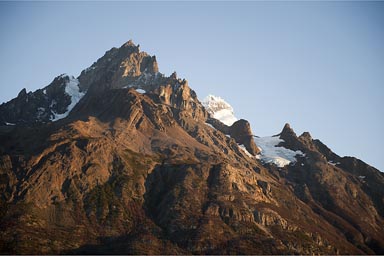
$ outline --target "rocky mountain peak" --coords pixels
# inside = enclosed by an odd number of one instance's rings
[[[67,116],[72,109],[80,100],[85,93],[81,92],[78,84],[78,80],[72,76],[63,74],[54,78],[50,85],[47,86],[34,92],[28,92],[24,89],[19,93],[18,97],[6,103],[0,104],[0,122],[6,123],[23,124],[32,124],[45,123],[61,119]]]
[[[157,60],[155,56],[151,56],[144,52],[140,51],[139,47],[133,44],[134,43],[130,40],[119,48],[113,48],[105,53],[105,55],[99,59],[88,68],[82,71],[79,77],[80,85],[82,90],[89,90],[97,93],[109,89],[114,89],[126,87],[144,87],[148,90],[151,84],[156,83],[156,79],[162,76],[159,72]]]
[[[47,86],[34,92],[21,91],[18,97],[0,106],[0,252],[6,254],[261,254],[384,254],[384,205],[384,175],[374,168],[355,158],[338,156],[319,140],[314,140],[307,132],[298,137],[288,123],[279,135],[264,137],[253,136],[250,122],[235,117],[232,106],[219,97],[209,95],[201,104],[187,80],[179,78],[175,73],[168,77],[158,72],[157,58],[142,51],[130,40],[119,48],[113,48],[77,77],[59,75]]]
[[[130,39],[130,40],[123,44],[122,47],[136,47],[136,45],[134,44],[132,39]]]
[[[290,137],[297,137],[296,133],[294,131],[291,127],[289,123],[286,123],[283,128],[280,134],[280,136],[282,139]]]
[[[146,69],[147,72],[155,74],[159,72],[158,64],[156,58],[155,54],[154,57],[153,55],[149,61],[149,65],[147,65]]]
[[[306,140],[312,140],[312,137],[310,133],[308,132],[303,132],[300,136],[300,138],[302,138]]]
[[[118,54],[119,56],[118,57],[123,57],[121,58],[127,57],[133,53],[139,53],[140,51],[140,47],[139,45],[135,45],[133,41],[131,40],[130,40],[123,44],[122,44],[120,48],[117,48],[117,54],[113,57],[117,57]]]
[[[175,71],[171,74],[170,78],[173,79],[177,79],[178,77],[177,76],[177,72]]]
[[[160,73],[156,56],[151,56],[146,53],[139,50],[139,46],[136,46],[131,40],[118,48],[113,48],[109,51],[89,68],[83,71],[78,79],[80,83],[80,88],[88,91],[84,101],[81,105],[87,106],[88,98],[104,94],[109,90],[123,90],[131,88],[143,90],[149,94],[151,98],[161,103],[171,106],[177,110],[177,115],[185,121],[185,116],[191,116],[195,120],[206,120],[206,113],[197,98],[196,94],[189,86],[187,80],[178,78],[175,72],[168,77]]]
[[[17,98],[20,98],[26,96],[27,94],[26,88],[24,88],[18,93]]]
[[[279,138],[283,140],[284,142],[280,143],[283,145],[288,148],[293,150],[297,150],[300,149],[300,148],[297,136],[293,129],[291,127],[288,123],[286,123],[283,128],[280,134],[278,134]]]
[[[248,152],[253,155],[257,155],[260,151],[256,145],[255,143],[250,125],[248,121],[243,119],[241,119],[232,124],[232,125],[229,130],[230,132],[230,136],[235,139],[238,144],[243,145],[244,145]]]

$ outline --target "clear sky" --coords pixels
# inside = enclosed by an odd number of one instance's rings
[[[279,133],[285,123],[289,122],[298,134],[308,130],[313,137],[321,140],[338,154],[356,156],[384,172],[384,2],[343,2],[283,1],[269,2],[252,2],[44,2],[0,2],[0,103],[14,98],[22,88],[32,91],[47,85],[59,74],[66,73],[77,76],[112,47],[118,47],[130,39],[139,44],[141,49],[158,58],[160,71],[168,75],[177,70],[179,77],[186,78],[201,100],[209,93],[222,97],[234,107],[236,117],[249,120],[255,135],[265,136]]]

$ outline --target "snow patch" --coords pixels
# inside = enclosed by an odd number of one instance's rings
[[[5,125],[9,126],[13,126],[17,124],[5,122]]]
[[[68,77],[68,81],[66,83],[65,89],[65,93],[71,97],[71,102],[67,107],[67,109],[65,113],[60,114],[52,111],[54,116],[50,120],[54,122],[64,118],[67,117],[70,112],[81,99],[85,94],[85,92],[80,92],[79,85],[79,81],[75,78],[72,76],[66,76]],[[56,102],[52,101],[51,106],[52,106],[57,103]]]
[[[140,76],[138,80],[139,83],[143,83],[145,85],[150,85],[155,83],[159,78],[163,77],[163,74],[159,73],[161,72],[151,73],[144,71]]]
[[[145,84],[149,83],[152,77],[152,74],[145,72],[144,71],[139,79],[140,80],[144,82],[144,84]]]
[[[214,118],[229,126],[230,126],[235,122],[238,120],[234,115],[234,111],[232,107],[225,101],[221,98],[213,95],[208,95],[207,97],[203,99],[202,104],[205,108],[212,116]]]
[[[146,93],[146,91],[142,89],[136,89],[136,91],[142,94]]]
[[[42,107],[38,107],[37,112],[37,119],[40,120],[44,114],[46,110],[44,110],[46,109]]]
[[[236,123],[237,119],[234,115],[232,111],[225,109],[223,109],[218,111],[213,114],[213,118],[220,120],[223,123],[229,126],[231,126],[235,121]]]
[[[240,144],[238,145],[240,149],[242,149],[247,156],[251,158],[255,157],[251,154],[249,152],[243,144]]]
[[[300,150],[296,151],[291,150],[286,148],[277,146],[280,143],[285,141],[276,136],[271,136],[269,137],[254,137],[254,141],[261,151],[258,158],[265,163],[270,163],[274,164],[279,167],[283,167],[292,163],[294,163],[298,160],[295,158],[297,155],[302,156],[306,156]]]
[[[136,81],[134,81],[130,84],[124,85],[126,86],[121,87],[121,89],[131,88],[131,87],[135,88],[139,88],[139,89],[146,86],[154,84],[158,79],[159,78],[163,77],[164,75],[158,72],[154,74],[146,72],[143,72]]]
[[[340,162],[336,162],[336,163],[332,161],[329,161],[328,163],[334,166],[338,165],[339,163],[340,165]]]
[[[43,91],[43,95],[44,93],[46,96],[47,92],[45,88]]]
[[[208,123],[205,123],[206,125],[216,130],[216,128],[212,125]]]
[[[50,108],[52,108],[57,104],[56,100],[53,99],[50,104]]]

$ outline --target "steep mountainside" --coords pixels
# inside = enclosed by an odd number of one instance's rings
[[[156,58],[142,51],[130,41],[118,48],[113,48],[76,78],[65,75],[56,78],[46,88],[27,93],[24,88],[15,99],[0,106],[0,249],[0,253],[33,254],[79,253],[108,254],[292,254],[376,254],[384,254],[384,174],[354,157],[340,157],[308,133],[297,136],[287,123],[280,134],[269,137],[257,138],[257,126],[252,128],[247,120],[236,120],[231,106],[219,97],[210,96],[201,103],[186,80],[177,78],[176,72],[169,77],[160,73]]]

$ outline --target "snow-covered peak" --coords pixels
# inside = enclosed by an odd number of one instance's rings
[[[220,97],[218,97],[213,95],[209,95],[203,99],[202,104],[211,115],[214,118],[229,126],[230,126],[235,122],[238,120],[234,115],[234,113],[233,109],[230,104],[228,104],[225,100]]]
[[[53,122],[64,118],[67,117],[70,112],[81,99],[85,94],[84,92],[80,92],[79,86],[79,82],[76,78],[72,76],[62,75],[63,78],[67,78],[65,89],[65,93],[71,97],[71,103],[67,106],[67,111],[61,114],[55,113],[53,113],[53,117],[51,119]],[[53,104],[54,102],[50,103]]]
[[[285,141],[277,136],[271,136],[269,137],[256,137],[254,138],[256,145],[260,148],[261,152],[257,157],[265,163],[272,163],[279,167],[283,167],[291,163],[295,163],[297,161],[296,156],[304,156],[303,152],[299,151],[293,151],[284,147],[276,146],[281,142]]]

